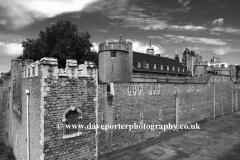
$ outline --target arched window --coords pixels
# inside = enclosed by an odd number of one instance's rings
[[[66,130],[66,134],[70,134],[78,132],[78,127],[74,127],[72,126],[78,125],[78,113],[75,109],[74,111],[69,111],[66,115],[66,125],[71,126],[73,127],[71,127]]]
[[[81,123],[82,116],[81,111],[77,108],[72,106],[66,110],[63,116],[62,123],[63,121],[63,139],[71,138],[74,137],[78,136],[82,134],[81,130],[79,126]]]

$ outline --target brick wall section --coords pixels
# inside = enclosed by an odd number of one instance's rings
[[[10,124],[11,128],[10,137],[10,143],[13,147],[14,154],[17,160],[26,160],[29,154],[30,159],[67,159],[94,159],[96,151],[95,130],[83,130],[81,135],[79,136],[66,139],[63,139],[63,129],[59,130],[56,127],[58,122],[62,122],[65,111],[72,105],[73,105],[81,111],[83,118],[80,123],[87,125],[90,123],[95,123],[96,117],[95,113],[96,97],[95,99],[96,91],[96,72],[93,72],[94,79],[83,77],[77,72],[78,66],[74,64],[69,64],[64,72],[57,69],[56,60],[51,62],[52,59],[45,58],[43,61],[34,63],[24,68],[21,60],[12,60],[12,74],[10,86],[11,86],[10,109]],[[29,109],[27,106],[27,96],[26,91],[29,91],[30,98],[29,101]],[[27,147],[29,143],[29,152],[27,152]],[[89,69],[88,76],[92,73]],[[27,121],[29,124],[29,128],[27,128]]]
[[[26,157],[26,152],[23,152],[23,149],[26,148],[26,136],[23,135],[23,130],[27,128],[22,123],[22,64],[22,60],[15,59],[11,61],[11,90],[10,111],[10,129],[11,127],[10,136],[10,142],[13,149],[14,154],[17,159],[17,160],[21,160],[25,159],[23,157],[27,158]]]
[[[110,113],[111,105],[108,105],[108,101],[107,84],[105,83],[99,83],[98,86],[98,120],[99,118],[98,123],[100,125],[104,125],[107,120],[106,120],[108,116],[113,114],[107,114]],[[104,130],[99,130],[98,145],[101,146],[100,154],[106,147],[104,147],[108,144],[107,140],[108,140],[107,136],[107,132],[103,131]]]
[[[232,105],[234,106],[233,111],[236,111],[236,106],[239,108],[240,97],[237,93],[238,101],[236,99],[236,89],[239,93],[240,86],[239,84],[234,84],[229,76],[212,75],[205,83],[130,83],[114,83],[114,94],[112,98],[112,103],[105,106],[105,112],[102,106],[101,114],[105,113],[107,118],[106,121],[107,124],[140,124],[140,114],[143,114],[143,123],[148,124],[167,124],[169,123],[176,124],[176,96],[179,100],[179,124],[188,124],[208,118],[214,118],[214,84],[215,86],[215,117],[219,116],[232,112]],[[102,131],[100,137],[104,138],[99,145],[100,153],[110,152],[110,151],[138,143],[145,140],[159,136],[163,132],[159,130],[152,131],[148,130],[132,130],[131,132],[127,130],[110,130]],[[150,85],[152,88],[160,86],[160,92],[159,95],[156,89],[150,96],[149,90]],[[141,95],[136,90],[136,95],[133,95],[134,91],[133,86],[141,86]],[[129,86],[131,89],[131,96],[129,96],[128,89]],[[232,102],[232,91],[234,91],[233,95],[233,105]],[[114,118],[116,114],[118,118]]]
[[[95,113],[94,115],[95,108],[93,100],[93,93],[88,93],[88,89],[86,87],[83,79],[76,79],[62,78],[55,80],[51,79],[47,78],[49,79],[44,79],[50,83],[54,81],[54,86],[51,86],[44,99],[45,114],[44,119],[44,133],[45,138],[44,151],[46,160],[61,159],[77,159],[93,157],[95,153],[95,130],[82,130],[83,134],[78,137],[67,139],[63,139],[63,131],[56,128],[58,122],[61,122],[63,117],[64,112],[72,105],[76,107],[81,110],[83,117],[81,124],[86,125],[95,122]],[[86,98],[90,98],[87,102]]]
[[[28,114],[29,126],[29,146],[30,150],[29,151],[30,159],[40,159],[40,158],[42,154],[42,146],[40,143],[41,138],[40,136],[41,130],[40,126],[41,122],[41,114],[40,105],[41,89],[40,91],[41,85],[41,79],[38,75],[38,77],[27,78],[23,79],[22,86],[22,96],[23,112],[22,116],[24,120],[23,122],[22,120],[22,131],[23,137],[27,137],[27,126],[26,128],[27,122],[27,114]],[[27,112],[27,97],[26,90],[29,90],[29,106],[28,113]],[[23,150],[25,153],[27,149],[26,144]],[[27,160],[27,157],[22,158]]]
[[[45,72],[50,70],[50,65],[46,64],[41,66],[42,68],[42,77],[42,93],[44,108],[44,154],[45,160],[66,160],[73,159],[71,160],[94,159],[96,151],[95,130],[82,130],[80,135],[68,139],[63,138],[63,129],[57,129],[57,124],[62,122],[65,113],[71,106],[75,107],[80,110],[82,117],[80,123],[85,126],[95,123],[96,118],[95,111],[95,106],[96,104],[94,99],[96,92],[96,79],[80,77],[73,77],[69,75],[63,76],[57,78],[54,76],[57,70],[57,66],[52,66],[53,71],[53,76]],[[76,69],[78,67],[73,67]]]
[[[8,121],[9,113],[9,109],[10,95],[9,91],[10,81],[10,77],[3,77],[1,78],[0,87],[0,141],[5,143],[7,146],[9,143],[8,137],[9,133],[9,119]]]

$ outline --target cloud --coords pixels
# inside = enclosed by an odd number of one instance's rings
[[[145,43],[135,40],[127,40],[130,41],[133,43],[133,51],[141,52],[142,53],[146,53],[146,51],[149,46],[150,45]],[[161,45],[155,45],[153,44],[151,45],[154,49],[154,53],[156,54],[160,54],[164,53],[165,49],[160,46]]]
[[[172,21],[173,20],[169,15],[169,14],[174,13],[184,13],[189,11],[190,9],[189,7],[177,8],[171,8],[165,7],[161,5],[150,5],[147,3],[143,5],[145,6],[136,6],[134,2],[134,1],[127,0],[113,1],[105,1],[103,0],[99,5],[91,6],[90,6],[88,10],[91,11],[99,11],[112,20],[113,21],[109,23],[114,26],[118,26],[120,25],[123,27],[134,28],[138,28],[138,29],[147,31],[148,30],[156,30],[173,29],[169,26],[171,26],[168,22]],[[151,12],[148,11],[150,10]]]
[[[162,30],[167,28],[167,22],[165,21],[159,20],[152,18],[142,18],[132,17],[127,19],[129,20],[128,23],[124,26],[128,27],[132,27],[137,28],[144,30]]]
[[[196,37],[179,36],[174,35],[163,35],[168,38],[175,43],[185,42],[196,43],[210,44],[213,45],[226,45],[227,43],[222,41],[219,39],[208,38]]]
[[[94,50],[98,52],[99,47],[98,49],[99,45],[99,44],[94,42],[91,44],[93,44],[93,48],[92,46],[91,50]]]
[[[107,29],[95,29],[95,31],[100,32],[106,33],[107,31]]]
[[[23,49],[21,44],[19,43],[8,43],[0,42],[0,53],[7,55],[19,55],[23,53]]]
[[[110,11],[106,13],[109,18],[114,21],[116,22],[111,24],[113,25],[126,27],[133,28],[138,28],[138,29],[147,31],[150,30],[173,30],[198,31],[202,31],[206,30],[206,27],[202,26],[196,26],[192,24],[184,25],[174,25],[169,23],[172,19],[168,15],[169,13],[178,12],[186,12],[186,10],[177,9],[173,10],[168,8],[163,8],[160,13],[157,9],[158,12],[154,15],[146,14],[146,7],[145,9],[137,7],[130,8],[128,11],[127,8],[126,10],[127,6],[124,11]],[[155,9],[149,8],[153,11]]]
[[[9,23],[4,19],[0,19],[0,25],[5,25]]]
[[[171,25],[173,26],[169,26],[168,28],[177,30],[181,30],[194,31],[206,30],[206,27],[202,26],[187,25],[183,26],[175,25]]]
[[[149,38],[154,39],[163,39],[163,37],[157,36],[148,36]]]
[[[82,17],[79,15],[73,14],[75,15],[71,15],[70,17],[80,19]]]
[[[213,52],[217,55],[223,55],[231,53],[240,53],[240,49],[238,49],[226,47],[224,48],[219,48],[213,49]]]
[[[187,1],[182,0],[178,0],[178,3],[182,4],[183,7],[186,7],[190,2],[190,0],[185,0]]]
[[[85,8],[90,4],[99,0],[80,0],[82,1],[76,0],[57,0],[59,1],[53,0],[26,0],[22,1],[16,0],[0,0],[0,5],[2,14],[0,14],[9,21],[13,28],[17,29],[23,27],[32,23],[37,20],[41,20],[46,18],[50,18],[66,13],[77,12],[81,11]]]
[[[140,14],[136,16],[129,14],[131,15],[127,15],[111,16],[112,19],[119,19],[123,20],[123,25],[124,27],[137,28],[143,30],[163,30],[167,29],[172,30],[197,31],[202,31],[207,30],[207,28],[203,26],[195,26],[190,24],[181,26],[179,25],[172,25],[167,22],[169,21],[158,19],[160,18],[152,17],[148,16],[141,13],[142,14]]]
[[[211,23],[214,25],[219,25],[219,26],[224,24],[225,23],[223,18],[220,18],[215,20]]]
[[[213,27],[215,28],[211,28],[210,31],[214,33],[215,32],[222,32],[232,34],[240,34],[240,29],[238,29],[230,27]]]

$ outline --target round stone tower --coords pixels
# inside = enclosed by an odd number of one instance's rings
[[[132,81],[133,65],[132,43],[127,41],[122,41],[120,38],[120,41],[114,41],[108,42],[108,41],[99,45],[99,80],[102,82],[108,83],[113,82],[130,82]]]
[[[208,66],[204,64],[196,64],[194,67],[194,74],[192,75],[197,76],[202,76],[207,74],[207,68]]]

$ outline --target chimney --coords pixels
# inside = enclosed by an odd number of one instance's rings
[[[176,49],[175,60],[179,62],[179,57],[177,53],[177,51]]]

